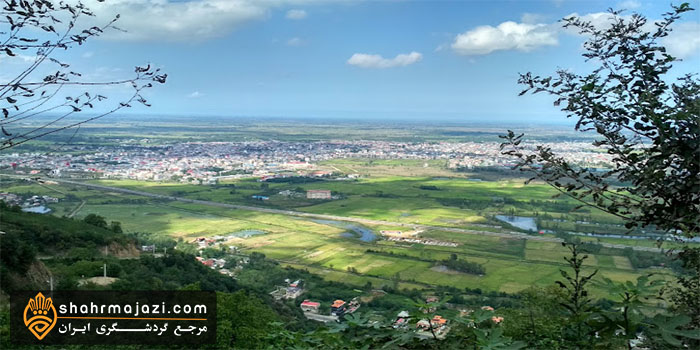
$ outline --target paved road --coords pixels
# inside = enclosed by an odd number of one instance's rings
[[[308,312],[304,312],[305,318],[325,323],[331,322],[335,322],[339,321],[337,316],[328,315],[324,315]]]
[[[50,178],[51,181],[81,186],[104,191],[131,194],[154,198],[225,208],[260,212],[315,219],[353,222],[370,225],[380,225],[401,227],[405,227],[413,229],[432,230],[437,230],[465,234],[485,235],[511,239],[516,238],[547,242],[562,243],[562,239],[551,237],[533,236],[518,232],[500,232],[480,231],[451,227],[425,225],[367,219],[362,218],[310,213],[288,210],[267,208],[252,206],[232,204],[184,198],[116,187],[93,184],[83,182],[54,178]],[[657,252],[661,252],[662,249],[651,247],[630,246],[626,245],[605,243],[599,243],[604,247],[624,249],[630,247],[635,250]]]

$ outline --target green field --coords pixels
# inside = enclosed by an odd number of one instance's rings
[[[498,222],[490,222],[487,216],[509,212],[518,215],[529,216],[536,212],[541,213],[547,212],[546,206],[568,210],[575,206],[574,201],[565,199],[553,200],[554,190],[543,184],[524,185],[521,179],[477,182],[462,178],[437,178],[388,176],[384,177],[371,177],[354,181],[323,181],[304,184],[264,183],[268,188],[262,188],[262,184],[253,179],[238,181],[232,184],[205,186],[170,183],[142,182],[131,180],[96,180],[92,182],[110,186],[121,187],[161,194],[226,203],[242,203],[251,205],[298,210],[314,213],[361,217],[371,219],[452,227],[466,227],[474,223],[490,223],[502,225]],[[338,200],[324,201],[282,197],[277,192],[297,189],[326,189],[342,198]],[[612,217],[601,212],[585,210],[571,216],[582,219],[618,222]],[[251,199],[255,194],[270,196],[270,200],[264,202]],[[427,186],[438,190],[420,189]]]
[[[85,201],[76,218],[94,213],[115,221],[120,221],[127,232],[145,232],[190,240],[195,237],[232,234],[244,230],[256,230],[264,233],[247,238],[231,238],[226,244],[261,253],[286,265],[309,269],[329,280],[340,281],[360,286],[370,282],[374,285],[394,285],[404,288],[429,288],[436,285],[497,291],[515,292],[533,285],[548,285],[560,278],[559,269],[564,268],[565,249],[557,243],[442,231],[438,228],[421,232],[419,237],[458,243],[457,247],[434,246],[386,241],[364,242],[355,237],[342,235],[346,230],[333,225],[292,216],[221,208],[197,204],[157,200],[140,196],[98,191],[71,185],[43,185],[15,180],[3,180],[3,190],[16,193],[53,195],[63,200],[52,206],[55,215],[67,215]],[[294,209],[300,211],[448,227],[458,227],[484,231],[509,232],[513,227],[498,227],[491,215],[512,211],[520,215],[548,213],[555,217],[570,216],[609,223],[615,221],[601,213],[592,212],[575,214],[555,210],[567,207],[568,203],[551,199],[552,191],[542,185],[523,186],[520,180],[485,181],[477,182],[462,178],[441,178],[382,176],[372,176],[358,181],[327,181],[304,184],[271,184],[264,190],[258,181],[245,180],[214,186],[204,186],[122,180],[101,180],[100,184],[211,201]],[[631,280],[652,270],[633,269],[627,257],[591,254],[586,263],[588,269],[600,268],[600,274],[618,281]],[[250,200],[249,195],[293,189],[298,187],[330,189],[341,195],[341,199],[316,203],[304,199],[292,200],[273,195],[269,203]],[[449,258],[451,254],[484,265],[487,274],[481,276],[440,269],[438,261]],[[617,239],[616,243],[647,245],[654,242]],[[408,229],[389,226],[365,225],[375,232],[385,229]],[[466,200],[465,208],[447,205],[451,199]],[[653,269],[662,278],[668,278],[671,272],[664,269]],[[428,191],[419,186],[432,186]]]

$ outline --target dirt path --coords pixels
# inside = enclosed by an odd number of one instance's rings
[[[83,207],[86,203],[84,200],[82,200],[78,207],[77,207],[66,217],[70,218],[74,217]]]

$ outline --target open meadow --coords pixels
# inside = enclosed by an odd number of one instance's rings
[[[58,197],[61,201],[51,205],[55,215],[74,215],[77,219],[93,213],[103,216],[109,221],[119,221],[126,232],[144,232],[172,237],[184,244],[198,237],[218,237],[223,244],[249,251],[261,252],[285,265],[307,269],[328,279],[364,287],[368,282],[375,286],[390,285],[401,288],[429,289],[437,285],[492,291],[515,292],[533,285],[550,285],[560,278],[559,269],[566,268],[564,260],[567,251],[557,242],[524,239],[518,235],[493,236],[489,232],[505,234],[526,231],[494,219],[497,214],[538,216],[552,222],[591,222],[603,227],[616,227],[618,221],[601,213],[589,212],[569,213],[574,203],[564,199],[552,199],[552,190],[541,184],[523,185],[522,179],[504,177],[496,180],[497,174],[483,174],[494,181],[487,181],[474,174],[459,174],[453,177],[437,176],[429,171],[444,172],[438,163],[426,167],[421,163],[388,164],[379,161],[380,174],[371,173],[357,180],[323,180],[306,183],[270,183],[244,179],[209,186],[124,180],[91,180],[92,183],[184,198],[289,210],[393,222],[398,224],[348,224],[280,214],[219,207],[159,199],[64,184],[45,184],[16,180],[3,180],[5,191],[22,194],[44,194]],[[655,272],[658,278],[669,279],[672,271],[662,268],[640,269],[634,267],[620,249],[604,249],[586,259],[586,270],[599,269],[601,275],[618,281],[633,280],[640,275]],[[441,263],[453,256],[482,265],[486,273],[472,274],[447,269]],[[279,195],[283,191],[304,191],[309,189],[325,189],[333,191],[334,200],[317,200]],[[401,230],[413,238],[451,244],[435,245],[381,239],[381,230]],[[655,241],[584,237],[584,239],[618,244],[652,247]],[[384,174],[391,166],[408,167],[425,172],[420,176],[404,176]],[[361,161],[346,161],[335,165],[350,172],[360,169],[371,170],[371,166]],[[410,225],[430,225],[431,229],[411,231]],[[269,201],[252,200],[252,195],[268,195]],[[446,231],[450,228],[468,229],[470,233]],[[554,239],[552,234],[527,233]],[[375,239],[364,239],[363,231]]]

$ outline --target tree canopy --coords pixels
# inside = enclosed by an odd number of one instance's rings
[[[595,132],[598,136],[594,144],[612,156],[612,167],[602,172],[572,165],[548,147],[540,146],[530,150],[522,144],[523,136],[510,131],[504,137],[503,152],[518,159],[516,168],[535,173],[534,177],[545,181],[561,192],[578,200],[584,205],[589,205],[625,219],[627,228],[652,225],[667,231],[694,238],[700,231],[700,82],[693,72],[672,81],[668,76],[676,60],[658,41],[671,32],[673,24],[685,13],[693,9],[686,3],[672,8],[661,20],[651,23],[644,16],[637,14],[626,16],[616,11],[610,11],[610,25],[602,29],[578,17],[563,18],[564,26],[574,28],[589,39],[584,44],[584,58],[597,64],[597,68],[587,74],[577,74],[568,70],[558,70],[554,76],[539,76],[529,73],[521,74],[519,83],[526,86],[522,93],[547,93],[555,96],[554,106],[561,106],[568,117],[577,118],[576,131]],[[623,186],[611,186],[611,180],[621,181]]]
[[[68,50],[78,45],[83,45],[89,40],[99,36],[107,30],[123,30],[115,26],[119,15],[100,26],[84,25],[84,18],[95,17],[88,7],[79,2],[74,4],[49,0],[6,0],[0,13],[0,59],[21,59],[27,62],[21,70],[5,72],[14,76],[8,81],[0,81],[0,132],[0,151],[60,131],[73,128],[77,131],[82,124],[105,116],[136,103],[150,106],[141,93],[155,84],[164,84],[168,76],[150,64],[135,67],[133,77],[116,80],[100,81],[89,79],[70,64],[56,58],[58,52]],[[131,95],[111,106],[102,106],[107,97],[99,91],[86,91],[116,85],[131,87]],[[30,121],[31,127],[20,127]]]

